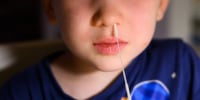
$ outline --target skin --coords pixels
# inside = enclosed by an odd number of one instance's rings
[[[56,79],[62,88],[64,92],[73,97],[77,99],[86,99],[102,91],[114,81],[116,77],[120,74],[123,69],[146,48],[152,39],[157,21],[161,20],[165,12],[169,0],[50,0],[52,2],[46,1],[46,8],[50,23],[51,22],[57,24],[60,28],[63,40],[68,50],[65,54],[56,59],[52,64],[52,71]],[[118,29],[119,33],[119,38],[129,43],[119,52],[121,56],[123,61],[123,65],[121,65],[120,60],[118,54],[111,55],[107,55],[99,53],[94,47],[93,43],[97,42],[103,39],[116,37],[113,31],[113,24],[117,24]],[[89,90],[86,92],[84,91]]]

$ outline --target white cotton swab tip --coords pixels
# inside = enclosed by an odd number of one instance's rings
[[[128,98],[128,100],[132,100],[132,99],[129,87],[126,76],[125,70],[123,68],[123,75],[125,86],[126,91]],[[117,39],[117,43],[118,49],[120,52],[119,41],[119,36],[118,31],[117,24],[112,25],[114,26],[114,35]],[[122,67],[123,65],[123,63],[122,58],[119,52],[120,62]]]
[[[119,35],[118,36],[118,31],[117,26],[118,25],[114,24],[114,36],[118,39]],[[117,39],[118,44],[119,42]]]

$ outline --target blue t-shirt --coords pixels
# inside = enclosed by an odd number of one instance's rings
[[[125,70],[127,75],[128,85],[129,83],[132,99],[133,100],[200,100],[200,60],[191,48],[185,44],[180,40],[153,40],[147,48],[136,58],[135,58]],[[50,56],[21,73],[17,75],[7,82],[4,86],[0,88],[0,100],[73,100],[73,98],[63,92],[61,88],[55,79],[50,69],[50,64],[51,60],[55,58],[61,54],[57,53]],[[126,93],[123,78],[121,74],[109,87],[100,93],[90,98],[90,100],[121,100],[121,98],[126,97]]]

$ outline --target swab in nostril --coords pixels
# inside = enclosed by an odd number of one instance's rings
[[[120,54],[120,49],[119,40],[119,36],[118,31],[117,24],[115,24],[113,25],[114,29],[114,34],[117,40],[117,45],[119,53],[120,60],[121,64],[122,67],[123,65],[123,63],[122,58]],[[132,100],[132,99],[129,87],[126,76],[125,70],[123,68],[123,76],[125,85],[126,91],[128,98],[128,100]]]
[[[115,23],[114,26],[114,34],[117,39],[118,39],[118,35],[119,37],[118,32],[117,25]]]

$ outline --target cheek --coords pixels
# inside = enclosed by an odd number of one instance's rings
[[[126,29],[130,31],[126,33],[130,33],[129,36],[130,34],[133,35],[129,38],[132,38],[133,40],[133,38],[137,40],[138,39],[144,40],[145,39],[151,38],[154,33],[156,22],[157,21],[153,18],[145,17],[149,14],[146,15],[142,14],[140,15],[135,15],[129,20],[128,25],[129,29]]]
[[[88,19],[89,21],[89,18],[86,12],[85,13],[80,11],[81,12],[75,13],[69,13],[62,16],[64,17],[60,18],[64,20],[60,20],[60,26],[62,34],[63,40],[64,40],[69,44],[73,45],[78,46],[84,41],[86,43],[88,42],[91,37],[92,32],[89,26]]]
[[[146,19],[148,18],[141,18],[137,20],[133,20],[134,23],[133,24],[131,30],[133,33],[130,34],[132,35],[130,39],[132,42],[134,47],[138,47],[139,50],[142,49],[146,48],[147,44],[148,45],[152,38],[154,33],[155,27],[155,21],[149,20]],[[134,24],[137,23],[139,24]]]
[[[80,5],[75,8],[73,7],[75,6],[70,7],[69,5],[69,7],[63,6],[63,8],[56,9],[57,13],[56,11],[56,16],[58,20],[58,25],[60,26],[62,33],[77,33],[77,31],[79,31],[84,32],[88,27],[90,23],[89,24],[90,20],[89,22],[91,15],[91,11],[89,6],[87,5]],[[79,2],[78,4],[80,4]]]
[[[156,16],[155,10],[151,9],[147,9],[141,8],[142,9],[137,9],[137,11],[130,11],[129,14],[130,14],[128,20],[127,24],[128,23],[127,27],[129,27],[124,29],[128,30],[125,32],[130,34],[126,34],[129,39],[127,40],[129,40],[131,44],[131,49],[129,50],[134,50],[136,54],[137,53],[140,52],[148,45],[152,38],[154,33],[156,23],[156,19],[155,14]]]
[[[61,27],[63,31],[67,31],[72,32],[81,30],[84,31],[85,27],[88,26],[88,19],[89,21],[88,16],[86,13],[79,13],[75,14],[67,13],[63,15],[62,14],[59,23],[61,26],[59,27]]]
[[[131,8],[134,9],[138,9],[134,11],[134,10],[127,12],[129,15],[127,19],[128,19],[128,20],[127,24],[128,23],[130,27],[129,27],[133,33],[131,34],[136,35],[138,36],[136,37],[141,36],[148,36],[153,34],[155,29],[156,19],[156,9],[149,5],[150,6],[146,6],[142,5],[144,6],[135,6]]]

